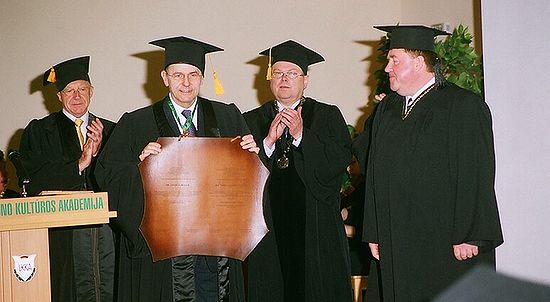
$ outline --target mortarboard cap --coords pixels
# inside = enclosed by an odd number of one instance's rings
[[[434,38],[439,35],[449,35],[449,33],[434,28],[421,25],[398,25],[394,26],[374,26],[374,28],[390,33],[391,33],[389,50],[399,48],[419,50],[425,50],[435,52],[434,42]]]
[[[271,65],[279,61],[285,61],[293,63],[299,66],[302,70],[304,74],[307,74],[308,66],[316,63],[324,61],[324,59],[321,55],[314,51],[305,47],[297,42],[290,40],[282,43],[274,46],[259,53],[260,55],[264,55],[270,57],[270,63],[268,69],[269,70]]]
[[[148,43],[150,44],[161,47],[165,49],[165,68],[171,64],[180,63],[184,63],[192,65],[200,69],[204,75],[205,63],[205,55],[210,52],[223,51],[222,48],[189,38],[181,36],[177,37],[174,37],[157,40]]]
[[[58,92],[63,90],[70,82],[78,80],[84,80],[90,82],[90,79],[88,74],[89,68],[89,64],[90,56],[84,56],[82,57],[74,58],[60,63],[52,67],[45,72],[43,78],[43,85],[45,86],[51,83],[55,83]]]

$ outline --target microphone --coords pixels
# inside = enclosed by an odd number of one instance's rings
[[[29,175],[22,163],[20,153],[16,150],[10,150],[8,153],[8,159],[12,162],[16,169],[18,175],[20,179],[23,186],[29,183],[30,181]]]

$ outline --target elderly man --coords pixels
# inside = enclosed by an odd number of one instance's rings
[[[351,140],[343,117],[338,108],[303,96],[309,80],[307,73],[309,65],[324,61],[322,56],[294,41],[290,40],[259,53],[269,57],[268,75],[271,89],[275,99],[245,114],[245,118],[261,149],[260,157],[271,172],[264,200],[264,215],[270,231],[249,257],[249,301],[351,301],[350,269],[347,244],[343,222],[340,213],[340,191],[341,178],[351,160]]]
[[[29,174],[30,180],[28,187],[29,196],[35,195],[45,190],[99,190],[93,172],[97,156],[105,139],[114,127],[114,123],[97,117],[89,112],[89,107],[93,93],[93,89],[88,73],[90,56],[69,59],[50,68],[44,74],[44,85],[55,83],[58,98],[62,105],[63,109],[39,120],[32,120],[23,132],[20,149],[24,165]],[[113,235],[109,225],[86,227],[49,229],[52,301],[66,302],[75,301],[112,301],[114,278],[114,250]]]
[[[387,65],[385,69],[389,76],[391,92],[378,106],[373,121],[367,167],[366,198],[364,240],[368,242],[373,255],[378,261],[370,269],[367,301],[428,301],[476,264],[483,262],[494,263],[494,249],[503,242],[494,189],[495,165],[491,117],[487,104],[477,95],[445,81],[440,71],[437,56],[434,51],[434,36],[447,33],[423,26],[389,26],[377,28],[391,33]],[[365,149],[357,148],[358,158],[364,158]]]
[[[154,141],[159,137],[171,137],[183,135],[206,137],[229,137],[242,136],[241,147],[255,153],[258,149],[239,110],[235,105],[209,100],[199,96],[205,67],[205,54],[223,49],[185,37],[176,37],[154,41],[150,43],[165,49],[165,63],[160,75],[169,92],[165,98],[152,105],[123,115],[99,160],[100,164],[97,171],[98,178],[107,187],[112,205],[119,213],[117,222],[122,231],[121,246],[119,301],[163,302],[168,301],[244,301],[244,293],[241,263],[236,260],[222,257],[202,256],[180,256],[154,262],[139,228],[143,214],[144,194],[138,164],[149,156],[162,152],[161,145]]]

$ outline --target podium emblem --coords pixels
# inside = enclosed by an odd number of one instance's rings
[[[29,282],[34,275],[36,271],[35,263],[36,253],[31,255],[12,256],[14,263],[14,274],[16,275],[17,279],[23,282]]]

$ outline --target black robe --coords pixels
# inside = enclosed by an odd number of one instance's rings
[[[20,196],[22,195],[17,192],[10,189],[6,189],[2,197],[0,198],[17,198],[22,197]]]
[[[96,174],[100,183],[108,189],[111,208],[119,213],[115,223],[122,230],[118,301],[164,302],[169,301],[195,301],[195,285],[196,273],[194,256],[184,256],[153,262],[147,245],[139,229],[143,214],[144,196],[141,178],[138,167],[140,153],[146,145],[161,136],[178,136],[179,132],[176,122],[168,106],[169,97],[150,106],[123,115],[117,125],[100,158]],[[198,132],[197,136],[214,137],[233,137],[250,133],[238,108],[233,104],[224,104],[199,97],[197,102]],[[220,257],[214,258],[214,265],[218,265],[219,283],[219,297],[221,301],[244,301],[244,290],[241,261]]]
[[[352,237],[347,237],[348,244],[349,248],[351,272],[352,276],[367,276],[369,272],[369,269],[372,257],[370,250],[367,243],[363,242],[362,238],[363,228],[363,221],[365,198],[365,179],[363,175],[351,176],[351,185],[342,194],[342,204],[341,208],[346,208],[348,215],[344,223],[346,225],[352,226],[355,231]]]
[[[355,235],[348,239],[350,249],[351,271],[352,275],[357,276],[368,276],[372,259],[371,251],[367,243],[363,241],[364,210],[365,202],[365,175],[367,156],[370,144],[370,136],[373,118],[377,108],[376,106],[374,110],[365,122],[363,130],[353,141],[352,146],[352,151],[357,160],[361,171],[360,175],[351,176],[351,185],[350,189],[343,192],[342,203],[342,207],[348,208],[348,218],[343,222],[347,225],[355,226]]]
[[[503,242],[494,189],[495,164],[491,116],[487,104],[476,95],[452,84],[447,84],[444,88],[434,89],[420,99],[406,119],[402,119],[404,97],[391,93],[379,104],[373,123],[370,151],[367,163],[367,172],[364,241],[379,243],[380,261],[370,267],[367,301],[428,301],[476,264],[482,262],[494,263],[494,248]],[[480,246],[480,254],[470,260],[460,261],[455,259],[452,245],[461,243],[473,243]]]
[[[263,202],[264,214],[269,231],[248,258],[248,268],[249,302],[290,301],[351,301],[350,267],[347,243],[342,219],[340,213],[340,189],[342,176],[351,160],[351,142],[347,127],[338,107],[321,103],[306,97],[302,110],[304,125],[303,135],[299,148],[291,146],[290,157],[290,166],[286,169],[277,169],[276,162],[281,155],[281,141],[277,142],[275,151],[270,158],[266,156],[263,143],[275,114],[273,101],[244,114],[246,120],[257,143],[261,148],[260,157],[271,172]]]
[[[109,226],[105,225],[60,228],[53,228],[49,230],[52,302],[66,302],[107,301],[113,301],[115,256],[113,234]],[[29,174],[30,182],[27,188],[29,196],[34,196],[44,190],[86,190],[99,191],[93,172],[96,165],[96,158],[92,158],[92,164],[79,175],[78,161],[82,153],[74,123],[64,114],[60,111],[38,120],[31,121],[22,134],[20,149],[23,165]],[[114,123],[100,118],[103,125],[103,146],[114,126]],[[90,115],[90,121],[98,117]]]

